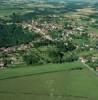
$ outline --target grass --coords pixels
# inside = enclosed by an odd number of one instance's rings
[[[12,15],[15,11],[15,10],[11,10],[7,9],[1,10],[0,8],[0,17]],[[17,12],[18,11],[16,11],[16,12]]]
[[[98,94],[97,96],[98,90],[98,77],[96,76],[91,72],[87,69],[85,68],[82,70],[67,70],[73,67],[74,68],[78,67],[83,66],[81,63],[77,62],[74,63],[66,64],[61,64],[47,65],[35,67],[22,68],[6,69],[2,71],[1,69],[0,72],[0,78],[4,77],[6,74],[10,76],[16,75],[18,74],[21,76],[22,74],[26,75],[30,72],[35,73],[37,74],[35,75],[33,75],[24,77],[19,77],[11,79],[0,80],[0,99],[3,100],[41,100],[98,100]],[[37,73],[42,73],[44,72],[50,72],[52,73],[38,74]],[[55,71],[59,71],[59,72],[54,72]],[[62,71],[59,70],[64,70]],[[53,72],[51,72],[52,70]]]
[[[96,50],[89,51],[91,50],[87,51],[89,50],[85,50],[83,51],[78,53],[79,56],[86,56],[93,55],[97,55],[98,53],[98,51]]]
[[[17,65],[19,66],[15,66],[15,68],[1,69],[0,72],[0,80],[11,78],[17,77],[26,76],[37,74],[46,73],[60,71],[68,70],[75,67],[77,68],[78,67],[82,67],[80,63],[81,62],[74,62],[72,63],[57,64],[50,64],[38,66],[33,67],[35,66],[29,66],[27,67],[26,65],[22,66]]]
[[[14,13],[21,13],[22,14],[33,11],[34,10],[22,9],[23,10],[17,9],[10,9],[12,10],[8,9],[0,9],[0,17],[9,16],[13,14]]]
[[[0,5],[4,7],[0,7],[0,17],[9,16],[13,14],[13,13],[17,13],[24,14],[29,12],[33,12],[36,8],[44,9],[45,8],[61,8],[65,6],[61,4],[57,5],[49,4],[45,3],[47,4],[42,3],[44,4],[40,3],[41,4],[37,3],[28,3],[26,4],[14,6],[13,4],[9,4],[9,6],[7,3],[7,7],[3,5]],[[16,4],[17,4],[17,3],[16,2]]]
[[[98,33],[98,29],[97,28],[89,27],[89,31],[97,35]]]

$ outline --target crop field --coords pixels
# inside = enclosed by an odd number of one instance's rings
[[[9,10],[5,9],[7,10],[3,9],[5,10],[0,10],[0,14],[1,18],[3,16],[8,16],[15,12],[15,10],[11,10],[7,9]]]
[[[37,3],[33,3],[21,4],[17,4],[16,2],[16,5],[12,5],[12,4],[7,5],[7,7],[3,5],[1,5],[0,10],[0,17],[9,16],[13,14],[14,13],[24,14],[29,12],[33,12],[34,9],[40,9],[51,8],[49,9],[54,8],[56,9],[57,8],[62,8],[65,6],[61,4],[56,5],[44,3],[45,4],[41,3],[42,4]]]
[[[34,10],[22,9],[23,10],[17,9],[0,9],[0,17],[9,16],[13,14],[13,13],[17,13],[22,14],[33,11]]]
[[[82,14],[87,15],[92,14],[98,11],[94,11],[96,10],[93,8],[84,8],[82,9],[77,9],[77,13],[80,14]]]
[[[27,67],[22,68],[18,68],[0,69],[0,100],[40,100],[98,100],[98,94],[97,96],[98,90],[98,77],[91,72],[83,65],[79,62],[73,62],[75,63],[63,64],[58,64],[50,65],[52,64],[45,66],[47,65],[41,66],[31,67],[25,68]],[[79,69],[77,68],[82,68],[84,69]]]

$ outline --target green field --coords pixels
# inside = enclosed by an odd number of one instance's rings
[[[92,32],[97,35],[98,33],[98,29],[96,28],[89,27],[89,31]]]
[[[33,11],[34,10],[22,9],[23,10],[15,9],[11,9],[13,10],[7,9],[2,9],[4,10],[0,9],[0,17],[9,16],[13,14],[14,13],[22,14]]]
[[[87,69],[79,62],[74,62],[74,63],[56,64],[52,64],[45,66],[47,65],[42,66],[18,68],[0,69],[0,100],[98,100],[98,77],[91,72]],[[73,69],[76,68],[78,67],[84,67],[82,68],[84,69],[80,70]]]

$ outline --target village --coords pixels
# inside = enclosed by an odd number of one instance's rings
[[[4,47],[0,48],[0,56],[1,54],[0,63],[0,67],[3,67],[7,65],[7,61],[6,60],[9,60],[9,64],[19,64],[24,62],[20,55],[21,52],[24,52],[24,54],[36,47],[36,45],[40,45],[37,48],[39,48],[39,52],[41,46],[47,48],[48,48],[48,44],[49,45],[52,45],[54,49],[54,44],[57,45],[62,41],[66,47],[69,46],[69,42],[72,43],[72,44],[75,48],[74,52],[81,52],[81,51],[85,52],[89,51],[92,52],[97,50],[97,45],[94,45],[90,44],[92,38],[96,40],[97,40],[97,38],[96,34],[94,34],[88,31],[89,30],[87,26],[88,25],[81,24],[81,20],[83,20],[79,17],[80,18],[75,18],[71,16],[72,17],[64,16],[52,15],[50,16],[40,17],[35,20],[33,19],[27,22],[26,21],[22,21],[24,22],[19,24],[18,25],[22,25],[23,29],[28,29],[31,33],[34,32],[35,34],[34,40],[31,40],[33,41],[26,43],[28,44],[23,44],[10,47]],[[88,63],[93,63],[97,61],[98,60],[98,56],[92,55],[91,54],[83,55],[78,54],[79,56],[78,60],[79,58],[81,61],[82,62]],[[97,65],[94,65],[94,69],[98,70],[96,69]],[[95,22],[95,19],[94,21],[90,21],[91,24]],[[7,55],[7,59],[6,59],[6,55],[5,57],[3,56],[4,54]],[[42,46],[46,43],[47,44],[46,46]],[[8,23],[10,25],[14,23]],[[16,56],[18,53],[18,57]],[[63,52],[65,53],[64,50]],[[17,23],[15,24],[17,25]],[[40,53],[42,53],[41,51]],[[47,55],[46,53],[45,55]],[[48,42],[49,41],[51,42]],[[70,51],[70,48],[69,49]]]
[[[0,100],[98,100],[98,0],[0,0]]]

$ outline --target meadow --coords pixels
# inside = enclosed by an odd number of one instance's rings
[[[80,100],[98,100],[98,94],[97,96],[98,90],[98,76],[95,75],[83,65],[79,62],[75,62],[73,63],[55,64],[44,65],[40,66],[31,67],[31,66],[27,68],[26,67],[16,68],[0,69],[0,100],[40,100]],[[77,68],[82,68],[84,69],[79,69]]]

